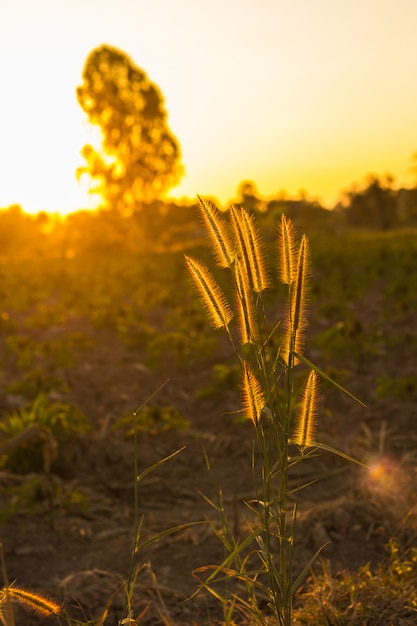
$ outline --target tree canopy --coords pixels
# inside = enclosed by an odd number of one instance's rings
[[[102,197],[104,206],[124,212],[131,212],[138,208],[141,202],[160,198],[169,189],[178,183],[183,173],[179,143],[168,127],[163,95],[157,86],[150,81],[146,73],[134,64],[127,54],[106,44],[93,50],[87,58],[82,75],[83,83],[77,89],[78,102],[87,115],[90,122],[100,128],[102,137],[101,151],[97,151],[92,145],[85,145],[82,151],[86,165],[77,169],[78,178],[87,173],[95,183],[90,193],[98,193]]]
[[[395,178],[388,174],[381,178],[373,174],[366,176],[365,187],[360,189],[355,185],[345,193],[347,200],[347,220],[350,225],[361,226],[386,230],[392,228],[398,222],[397,195],[392,186]]]

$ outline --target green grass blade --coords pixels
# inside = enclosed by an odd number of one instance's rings
[[[203,524],[207,524],[207,521],[203,520],[201,521],[190,522],[183,524],[179,525],[165,530],[155,535],[154,535],[138,545],[136,551],[138,552],[142,550],[148,546],[165,537],[190,527]]]
[[[164,463],[171,459],[181,452],[187,447],[183,446],[166,457],[160,460],[151,466],[147,468],[141,473],[136,477],[137,482],[139,482],[149,474],[152,472]]]
[[[205,581],[205,584],[207,584],[217,577],[217,575],[229,565],[246,547],[252,543],[254,539],[263,533],[264,531],[262,526],[256,529],[245,538],[241,543],[237,545],[233,551],[229,553],[222,563],[213,571]]]
[[[332,453],[344,459],[354,463],[366,469],[369,469],[369,466],[354,458],[346,454],[341,451],[336,449],[329,445],[314,441],[312,444],[315,447]]]
[[[313,565],[322,551],[330,542],[326,542],[325,544],[318,549],[304,567],[293,583],[291,590],[292,595],[294,595],[302,583],[312,565]]]
[[[366,404],[364,403],[354,395],[346,389],[331,378],[317,366],[306,358],[298,353],[294,351],[293,354],[297,359],[301,361],[310,368],[317,372],[321,376],[355,401],[364,407],[367,408]]]

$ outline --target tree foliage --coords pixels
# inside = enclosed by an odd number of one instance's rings
[[[83,84],[77,88],[77,97],[80,105],[87,115],[90,122],[100,128],[102,137],[101,153],[91,145],[85,145],[82,152],[87,164],[77,170],[78,177],[88,174],[95,183],[90,193],[98,193],[102,197],[104,206],[126,212],[137,209],[141,202],[161,197],[167,190],[178,183],[183,171],[180,160],[180,146],[167,125],[167,116],[161,91],[148,77],[123,51],[104,45],[93,50],[87,58],[83,72]]]
[[[244,180],[238,185],[237,192],[237,203],[242,206],[247,210],[252,212],[259,210],[261,203],[258,190],[256,185],[253,181],[249,180]]]
[[[359,189],[355,186],[346,193],[347,203],[347,220],[350,225],[386,230],[395,226],[398,220],[397,209],[397,201],[396,194],[392,187],[394,180],[390,174],[382,178],[372,174],[367,176],[365,188]]]

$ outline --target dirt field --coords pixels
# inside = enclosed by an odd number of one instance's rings
[[[23,587],[43,592],[64,603],[69,614],[84,620],[98,617],[107,605],[110,609],[105,625],[116,625],[123,613],[124,599],[121,582],[127,579],[132,565],[141,565],[133,601],[134,615],[148,609],[141,624],[209,625],[222,622],[222,608],[207,593],[191,597],[199,584],[192,574],[196,568],[220,563],[225,553],[208,520],[219,527],[222,519],[204,497],[216,502],[221,489],[232,532],[243,537],[252,515],[245,503],[254,497],[252,458],[254,431],[251,423],[234,423],[240,404],[238,389],[226,384],[215,393],[196,393],[213,385],[213,364],[234,362],[228,342],[221,340],[215,353],[197,362],[177,364],[169,352],[156,367],[148,366],[146,348],[126,346],[111,329],[93,327],[81,316],[74,316],[53,327],[31,327],[34,343],[44,341],[46,334],[65,335],[70,330],[93,339],[74,363],[58,370],[69,392],[48,390],[51,400],[62,399],[80,408],[92,422],[92,432],[81,435],[54,461],[50,475],[21,475],[5,470],[0,474],[3,506],[8,508],[17,488],[37,479],[37,498],[3,521],[0,529],[9,579]],[[368,350],[369,337],[384,306],[378,293],[369,291],[348,309],[360,320],[360,327],[351,329],[353,350],[338,357],[332,375],[368,405],[366,409],[327,384],[323,384],[318,439],[374,466],[371,472],[324,452],[304,465],[305,481],[319,481],[301,492],[295,568],[300,569],[320,546],[329,542],[321,556],[336,572],[385,559],[385,544],[395,535],[405,548],[417,540],[416,455],[416,387],[398,394],[392,381],[414,375],[417,356],[415,310],[402,311],[400,322],[393,315],[385,322],[377,349]],[[174,407],[190,425],[184,429],[154,427],[155,432],[139,432],[136,453],[133,438],[113,427],[122,416],[131,414],[147,400],[153,406]],[[182,524],[196,523],[164,537],[133,556],[135,525],[135,476],[180,448],[181,452],[144,478],[138,485],[138,509],[143,518],[141,540]],[[22,394],[8,390],[17,374],[12,357],[3,359],[1,411],[3,415],[24,403]],[[314,302],[309,337],[317,337],[336,325]],[[326,344],[307,340],[306,355],[323,367],[330,359],[325,355]],[[158,306],[148,314],[155,327],[166,313]],[[37,618],[21,614],[16,623],[31,626],[40,622]],[[389,377],[388,392],[379,391],[383,374]],[[17,328],[24,318],[14,315]]]

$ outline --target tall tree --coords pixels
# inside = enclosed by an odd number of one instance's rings
[[[101,152],[97,151],[92,145],[85,145],[82,152],[87,164],[77,169],[77,176],[88,175],[96,182],[90,192],[101,194],[103,205],[124,212],[131,212],[138,208],[141,202],[159,198],[169,189],[178,183],[183,173],[178,142],[167,125],[167,116],[161,91],[148,77],[124,52],[105,44],[93,50],[87,58],[83,72],[83,84],[77,88],[78,102],[87,115],[90,122],[100,128],[102,137]]]

